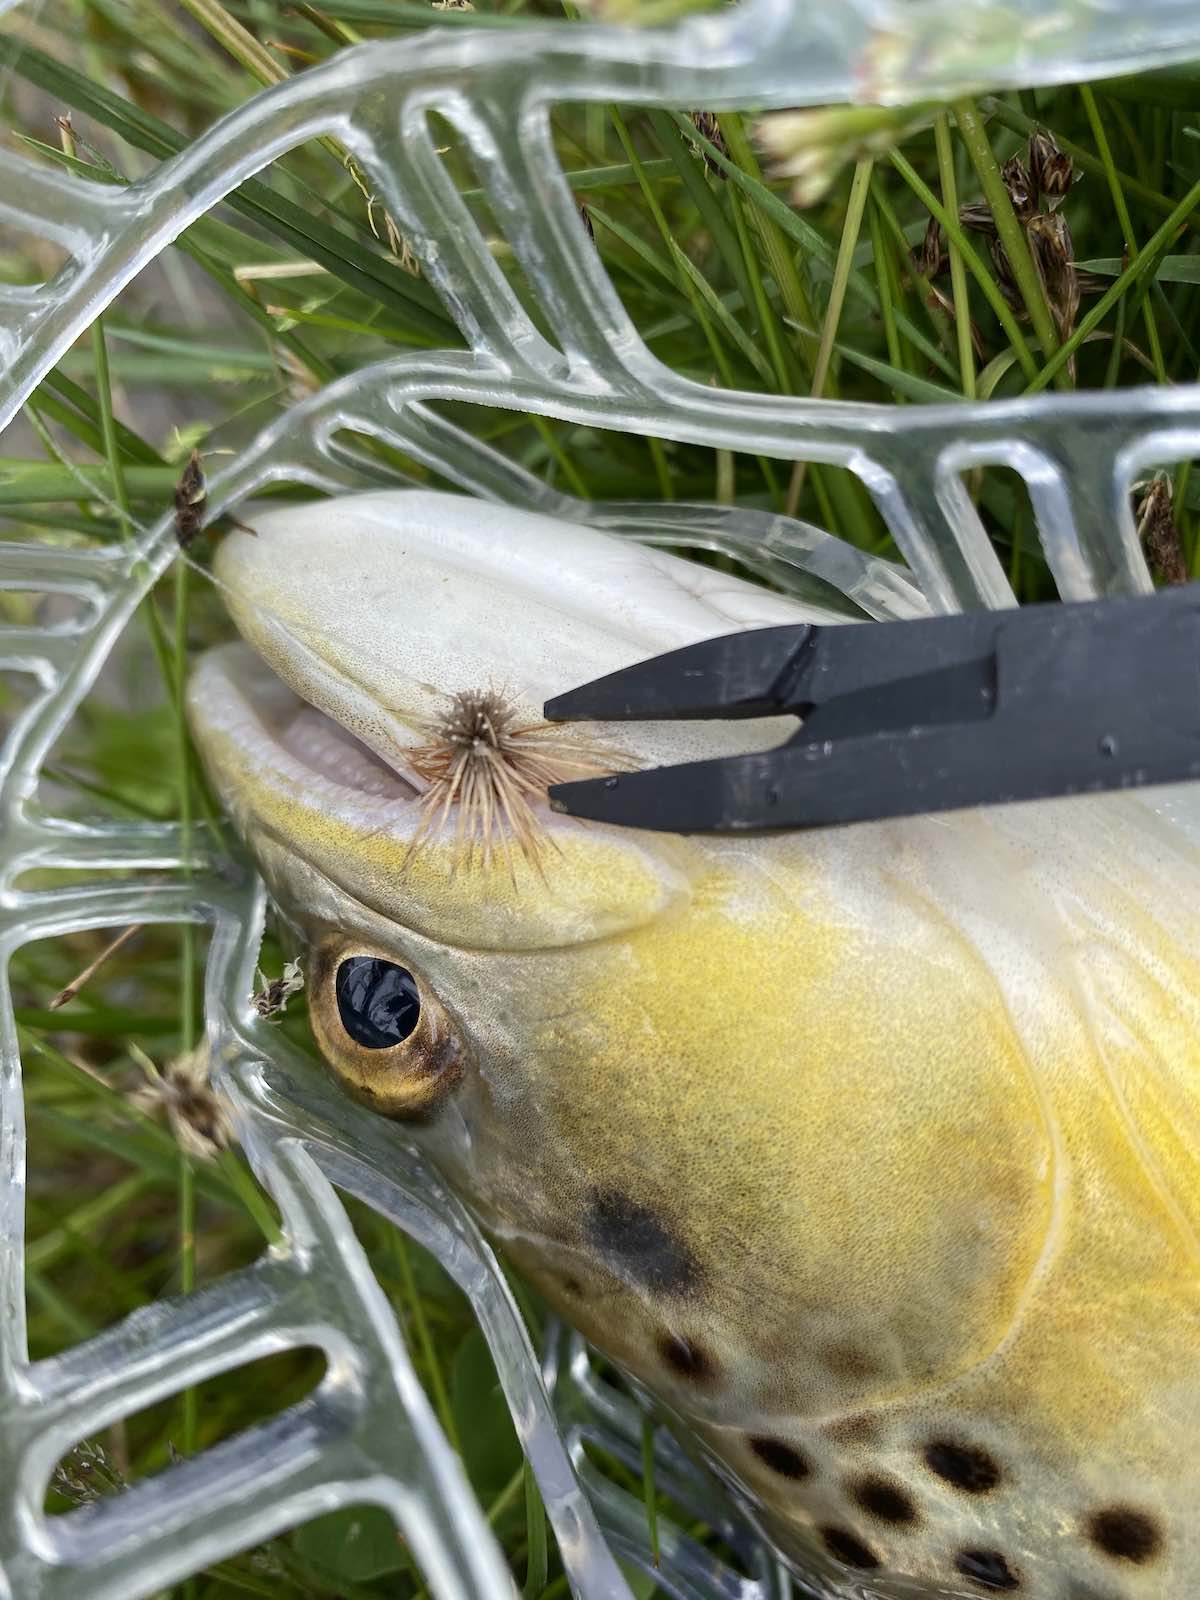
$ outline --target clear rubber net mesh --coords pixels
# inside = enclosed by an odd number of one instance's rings
[[[177,554],[167,515],[130,545],[88,550],[0,544],[0,588],[62,594],[79,602],[70,620],[37,630],[0,626],[0,667],[25,674],[33,689],[0,757],[0,1145],[0,1595],[26,1600],[134,1600],[332,1507],[373,1502],[391,1512],[434,1594],[449,1600],[504,1600],[514,1589],[497,1544],[418,1382],[391,1310],[356,1239],[337,1191],[358,1196],[429,1248],[471,1299],[541,1491],[573,1591],[589,1600],[628,1596],[617,1560],[650,1561],[643,1506],[591,1465],[587,1440],[640,1471],[642,1411],[599,1376],[581,1342],[566,1333],[534,1352],[504,1276],[471,1218],[400,1132],[352,1106],[249,1007],[264,913],[262,890],[200,839],[186,855],[175,827],[123,821],[82,825],[35,803],[40,764],[98,675],[137,604]],[[1129,487],[1142,468],[1200,454],[1200,390],[1045,396],[991,405],[879,407],[713,391],[660,366],[641,341],[589,243],[550,141],[549,108],[565,100],[679,107],[916,100],[975,86],[1059,81],[1149,66],[1200,48],[1200,24],[1190,0],[1131,6],[1082,0],[822,5],[761,0],[656,32],[544,24],[498,33],[463,27],[355,49],[253,98],[176,157],[129,187],[98,186],[0,150],[0,220],[60,246],[68,261],[50,283],[0,287],[0,425],[9,421],[45,374],[120,290],[193,220],[294,145],[330,133],[356,158],[462,332],[465,348],[403,355],[345,377],[294,405],[208,480],[214,513],[281,479],[329,492],[405,481],[361,447],[367,438],[395,448],[461,490],[654,541],[723,551],[785,589],[839,591],[857,614],[884,619],[1013,601],[961,477],[984,463],[1014,468],[1027,485],[1046,558],[1061,594],[1072,600],[1149,588],[1129,509]],[[139,1312],[56,1358],[29,1364],[24,1333],[24,1130],[20,1059],[5,966],[22,943],[84,929],[187,920],[210,928],[207,1023],[240,1141],[283,1215],[286,1242],[246,1269]],[[846,466],[862,479],[903,554],[904,566],[875,558],[800,520],[718,506],[581,503],[552,489],[438,414],[441,399],[504,407],[667,439]],[[96,1505],[47,1519],[42,1502],[54,1462],[82,1437],[207,1377],[299,1344],[325,1351],[327,1376],[306,1403]],[[681,1600],[769,1600],[791,1582],[714,1483],[660,1435],[657,1473],[672,1499],[725,1535],[741,1566],[726,1565],[665,1524],[658,1584]],[[429,117],[435,110],[469,147],[497,227],[538,301],[537,325],[517,299],[442,164]],[[22,876],[40,867],[70,870],[67,887],[22,888]],[[1180,826],[1196,827],[1195,801],[1175,800]]]

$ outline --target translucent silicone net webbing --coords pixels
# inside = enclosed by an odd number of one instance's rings
[[[535,1355],[502,1273],[469,1216],[400,1135],[347,1103],[249,1007],[264,909],[261,891],[201,844],[185,860],[175,828],[145,824],[80,825],[33,802],[41,761],[91,685],[138,602],[175,556],[174,530],[167,516],[132,547],[76,550],[0,545],[0,587],[72,596],[78,612],[52,629],[0,628],[0,667],[30,674],[37,687],[0,756],[0,1142],[0,1595],[27,1600],[133,1600],[339,1504],[376,1502],[394,1515],[434,1594],[459,1600],[499,1600],[513,1591],[500,1551],[432,1412],[334,1188],[358,1195],[432,1250],[473,1301],[576,1592],[592,1600],[629,1595],[615,1559],[649,1560],[643,1508],[589,1464],[585,1438],[638,1466],[643,1425],[636,1404],[598,1379],[577,1339]],[[708,108],[927,98],[969,87],[1098,76],[1200,52],[1195,6],[921,0],[815,7],[763,0],[661,33],[543,24],[500,34],[465,27],[353,50],[253,99],[149,178],[125,188],[93,186],[0,151],[0,218],[65,248],[71,260],[49,284],[0,288],[0,427],[119,289],[188,225],[254,172],[300,142],[331,132],[357,158],[463,332],[468,349],[397,357],[337,382],[293,407],[208,483],[213,514],[282,478],[328,491],[379,484],[383,472],[343,443],[352,432],[387,442],[464,490],[655,540],[720,549],[797,590],[816,577],[877,619],[1012,601],[960,475],[985,462],[1012,466],[1027,483],[1049,566],[1064,598],[1135,592],[1150,586],[1129,513],[1129,485],[1144,466],[1200,455],[1200,389],[896,409],[713,392],[658,365],[635,332],[588,242],[550,142],[548,107],[560,99]],[[56,1359],[29,1364],[24,1331],[22,1073],[5,967],[20,944],[76,930],[154,921],[209,924],[207,1021],[241,1142],[283,1213],[286,1243],[246,1270],[140,1312]],[[796,520],[715,507],[582,504],[554,491],[442,419],[429,403],[452,397],[683,441],[848,466],[866,482],[908,566],[886,564]],[[207,1377],[295,1344],[321,1347],[328,1376],[307,1402],[103,1503],[48,1520],[42,1500],[55,1461],[80,1438]],[[674,1499],[726,1534],[753,1577],[723,1566],[669,1525],[662,1529],[661,1587],[685,1600],[784,1595],[789,1581],[707,1480],[663,1439],[657,1471]],[[469,146],[496,223],[539,299],[544,335],[516,300],[441,163],[428,123],[435,109]],[[74,869],[80,879],[50,893],[21,887],[22,876],[42,867]],[[1195,800],[1175,800],[1181,825],[1196,825]]]

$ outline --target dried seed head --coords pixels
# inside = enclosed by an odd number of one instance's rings
[[[931,216],[926,228],[917,264],[919,274],[929,280],[936,277],[942,269],[946,259],[943,243],[941,227],[936,218]]]
[[[1112,277],[1081,268],[1076,266],[1075,273],[1077,285],[1081,295],[1100,295],[1106,292],[1112,285]]]
[[[1007,190],[1014,209],[1019,219],[1026,222],[1036,209],[1036,192],[1028,170],[1019,156],[1013,155],[1004,165],[1001,171],[1001,176]]]
[[[1068,338],[1074,328],[1080,300],[1078,277],[1074,262],[1073,240],[1064,216],[1060,212],[1036,214],[1029,222],[1028,233],[1033,259],[1044,284],[1048,301],[1062,339]]]
[[[199,450],[193,448],[174,491],[175,533],[180,547],[186,549],[202,529],[207,509],[207,494]]]
[[[56,1467],[52,1485],[55,1490],[76,1505],[88,1504],[125,1487],[125,1480],[119,1468],[109,1457],[102,1446],[85,1441],[76,1446]]]
[[[269,981],[259,969],[256,974],[259,988],[252,998],[252,1004],[260,1016],[269,1021],[284,1012],[289,998],[304,988],[304,979],[299,958],[285,963],[282,975]]]
[[[210,1077],[211,1064],[207,1044],[202,1045],[172,1060],[160,1071],[149,1057],[135,1045],[129,1045],[130,1052],[146,1074],[148,1083],[130,1097],[132,1104],[148,1115],[164,1108],[172,1132],[182,1148],[197,1159],[210,1160],[233,1142],[233,1130],[224,1106],[212,1089]]]
[[[570,736],[561,726],[544,723],[521,726],[515,701],[502,691],[491,688],[485,691],[462,691],[449,696],[444,714],[426,724],[427,743],[403,753],[410,768],[428,784],[419,825],[408,854],[407,866],[455,811],[455,864],[489,866],[497,844],[513,870],[510,845],[514,841],[525,859],[538,866],[546,834],[532,802],[545,797],[550,785],[628,765],[619,755]]]
[[[1173,486],[1169,476],[1160,472],[1149,482],[1135,510],[1139,537],[1144,547],[1149,563],[1166,584],[1181,584],[1189,581],[1188,567],[1183,553],[1181,537],[1173,512]]]
[[[691,112],[691,120],[698,133],[724,157],[728,157],[727,145],[716,114],[710,111],[701,111]],[[714,161],[702,145],[693,142],[693,147],[701,157],[709,171],[722,179],[726,176],[724,169]]]
[[[1052,135],[1040,128],[1030,137],[1028,150],[1030,175],[1036,192],[1043,198],[1049,210],[1055,210],[1068,193],[1074,178],[1073,159],[1060,150]]]
[[[1051,210],[1056,209],[1065,198],[1074,181],[1075,174],[1071,157],[1064,153],[1060,152],[1047,162],[1043,170],[1041,188],[1044,199]]]
[[[986,202],[974,202],[960,207],[958,215],[960,223],[965,227],[993,238],[997,236],[995,220],[990,207]]]
[[[585,232],[590,240],[594,240],[594,228],[586,202],[576,198],[577,209]]]

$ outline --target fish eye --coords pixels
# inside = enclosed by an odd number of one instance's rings
[[[365,1048],[373,1050],[389,1048],[406,1041],[418,1026],[421,1010],[420,992],[413,974],[403,966],[377,957],[355,955],[343,959],[337,967],[335,987],[337,1009],[343,1027],[351,1039]]]
[[[469,1064],[469,1050],[462,1031],[418,967],[409,965],[401,952],[349,940],[335,932],[312,945],[308,1003],[310,1023],[320,1052],[348,1093],[383,1116],[404,1119],[431,1115],[462,1080]]]

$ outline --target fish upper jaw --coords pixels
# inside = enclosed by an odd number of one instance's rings
[[[543,702],[567,688],[669,649],[749,627],[818,620],[821,612],[719,571],[581,526],[450,495],[401,490],[252,513],[254,532],[234,531],[219,545],[213,569],[241,635],[300,697],[335,719],[387,762],[423,740],[422,728],[455,693],[493,688],[509,697],[522,720],[541,722]],[[647,765],[770,747],[795,729],[792,718],[745,723],[598,725],[593,737]]]
[[[526,949],[603,938],[654,919],[687,900],[705,844],[585,824],[553,814],[536,784],[522,792],[539,841],[533,857],[514,845],[507,822],[497,826],[498,851],[484,872],[460,870],[462,810],[454,793],[439,827],[430,828],[429,781],[418,759],[452,697],[492,690],[506,701],[518,731],[538,726],[544,700],[569,686],[674,646],[749,626],[813,619],[812,611],[726,574],[575,525],[451,496],[401,491],[247,513],[254,532],[236,530],[219,545],[213,569],[244,642],[218,648],[199,661],[187,699],[195,737],[217,788],[252,844],[267,836],[374,910],[460,942]],[[749,723],[604,724],[563,733],[594,748],[595,771],[672,762],[775,745],[795,728],[792,718]]]

